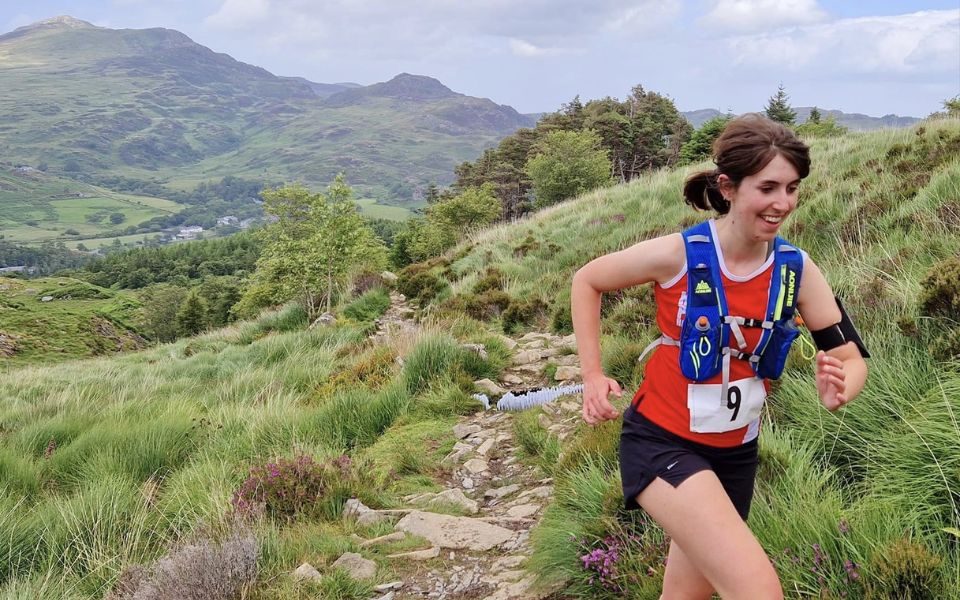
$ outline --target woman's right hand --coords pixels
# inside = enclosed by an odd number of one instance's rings
[[[618,397],[622,397],[622,390],[617,382],[602,373],[584,376],[583,403],[582,416],[586,422],[592,425],[598,424],[604,421],[615,419],[621,415],[613,406],[608,399],[611,393]]]

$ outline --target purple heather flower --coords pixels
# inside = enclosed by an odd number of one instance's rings
[[[847,577],[849,581],[856,581],[860,579],[860,575],[858,571],[858,566],[855,562],[848,560],[844,560],[844,569],[845,567]]]
[[[820,544],[816,543],[812,546],[814,553],[814,564],[818,567],[822,564],[826,557],[822,550]]]

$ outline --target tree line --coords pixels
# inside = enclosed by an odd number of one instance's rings
[[[636,87],[625,101],[608,98],[583,103],[577,98],[541,119],[534,128],[520,129],[473,161],[456,166],[454,183],[447,189],[429,186],[426,205],[417,217],[404,223],[363,219],[342,174],[322,194],[297,185],[270,188],[257,192],[271,222],[258,230],[222,239],[115,253],[85,267],[80,277],[104,287],[140,289],[150,324],[145,330],[156,340],[166,341],[215,327],[291,300],[299,302],[310,319],[334,307],[352,276],[362,271],[375,273],[384,268],[398,268],[442,254],[473,231],[500,221],[510,220],[590,190],[616,182],[626,182],[650,170],[704,160],[710,156],[712,144],[732,115],[723,115],[710,120],[694,131],[668,97]],[[813,108],[807,121],[799,126],[782,84],[764,111],[768,117],[796,128],[803,135],[837,135],[845,130]],[[230,197],[237,200],[252,191],[247,182],[226,177],[220,185],[198,186],[204,193],[223,194],[224,189],[237,190]]]

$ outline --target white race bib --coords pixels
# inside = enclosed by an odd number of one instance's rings
[[[690,430],[699,433],[722,433],[746,426],[759,417],[766,395],[766,389],[762,379],[752,377],[729,382],[727,398],[721,399],[721,384],[688,384],[688,407],[690,414]]]

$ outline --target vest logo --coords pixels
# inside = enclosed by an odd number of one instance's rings
[[[697,283],[694,294],[707,294],[712,293],[712,289],[706,281],[702,280]]]
[[[790,269],[788,277],[787,291],[786,302],[786,306],[793,306],[795,292],[796,278],[796,272]]]

